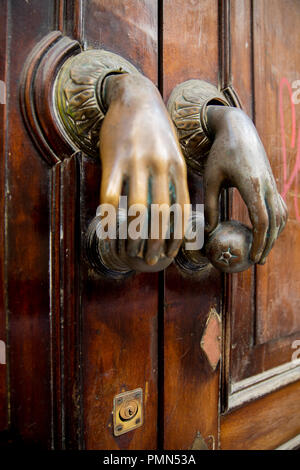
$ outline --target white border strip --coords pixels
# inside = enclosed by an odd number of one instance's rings
[[[286,364],[282,365],[238,382],[231,385],[231,393],[228,398],[228,408],[229,410],[238,406],[248,401],[254,400],[300,379],[300,359]]]
[[[280,446],[274,450],[293,450],[300,446],[300,434],[299,434],[293,438]]]

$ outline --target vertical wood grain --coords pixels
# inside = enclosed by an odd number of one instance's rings
[[[158,294],[158,274],[141,274],[123,282],[110,281],[94,277],[87,264],[82,260],[83,269],[81,282],[83,361],[83,400],[84,440],[86,449],[155,449],[157,444],[157,330]],[[104,0],[87,0],[84,5],[84,41],[88,47],[103,48],[119,54],[128,59],[156,84],[157,82],[157,0],[115,0],[108,2]],[[145,417],[143,427],[118,437],[113,437],[112,420],[113,397],[124,390],[131,390],[139,387],[143,388]],[[99,202],[100,174],[100,162],[83,157],[81,161],[81,232],[85,232],[87,225],[94,215]]]
[[[81,399],[82,395],[81,384],[81,334],[79,274],[80,259],[80,208],[78,200],[79,167],[76,153],[70,157],[55,165],[52,171],[51,237],[50,278],[51,311],[50,322],[51,346],[51,381],[53,430],[52,437],[52,446],[59,449],[82,448],[82,427],[81,418],[82,406]]]
[[[297,245],[298,227],[294,207],[295,181],[287,196],[292,212],[285,230],[276,243],[264,266],[231,276],[232,282],[231,303],[228,307],[228,318],[231,318],[231,335],[228,339],[228,353],[231,357],[230,370],[227,380],[234,382],[291,361],[292,344],[299,336],[298,306],[299,300],[298,290],[299,278]],[[254,119],[270,160],[279,191],[283,190],[284,170],[282,160],[282,138],[280,126],[280,102],[279,95],[281,78],[287,76],[291,84],[296,79],[298,58],[296,54],[298,37],[299,7],[297,2],[286,2],[284,8],[282,2],[257,2],[239,2],[231,1],[232,77],[233,84],[243,103],[245,112]],[[283,106],[286,129],[287,160],[289,171],[294,167],[296,155],[296,147],[290,148],[292,132],[292,112],[288,88],[284,87]],[[231,217],[250,224],[245,206],[236,190],[231,209]],[[298,109],[295,105],[295,123],[299,128]]]
[[[162,445],[166,449],[190,449],[199,430],[209,448],[218,447],[218,399],[219,367],[213,373],[200,347],[200,343],[210,308],[214,307],[220,312],[221,276],[213,268],[195,280],[183,277],[174,265],[166,271],[165,278],[164,356],[164,437]],[[174,86],[191,78],[206,80],[218,85],[219,69],[218,30],[218,1],[194,1],[164,0],[163,5],[163,63],[162,67],[164,100],[167,100]],[[202,180],[190,175],[189,187],[192,203],[203,202]]]
[[[230,380],[228,376],[226,380],[236,381],[242,374],[244,366],[243,358],[248,349],[252,347],[253,342],[255,311],[255,268],[252,268],[247,271],[229,276],[231,289],[228,293],[227,306],[228,328],[231,322],[230,336],[227,340],[228,343],[226,349],[229,362],[229,356],[231,357],[230,366]],[[239,96],[243,106],[243,110],[252,118],[252,78],[253,74],[252,65],[252,49],[251,18],[251,1],[247,0],[239,1],[235,0],[231,0],[230,5],[231,40],[231,69],[232,73],[231,80],[234,87]],[[248,211],[238,191],[233,189],[230,204],[230,218],[246,223],[251,226],[248,215]]]
[[[8,406],[7,385],[8,363],[7,339],[6,316],[6,300],[5,249],[5,187],[6,165],[6,109],[6,104],[1,101],[0,108],[0,134],[1,132],[0,144],[0,218],[2,226],[0,233],[0,258],[1,262],[0,267],[0,341],[4,341],[7,355],[6,364],[0,364],[0,432],[8,427]],[[7,2],[3,2],[3,6],[0,19],[0,80],[4,82],[6,89],[7,83],[8,72],[7,55],[7,23],[8,19]]]
[[[84,40],[89,47],[106,49],[121,55],[130,61],[149,78],[155,83],[157,82],[157,0],[111,0],[108,2],[104,0],[86,0],[84,3],[84,8],[83,12],[84,16]]]
[[[272,394],[255,401],[221,418],[221,446],[222,450],[273,450],[296,436],[300,433],[300,387],[298,382],[275,392]]]
[[[297,79],[299,17],[299,3],[294,1],[231,1],[232,61],[232,78],[235,89],[242,98],[245,112],[253,118],[269,159],[280,193],[284,187],[283,143],[281,129],[281,112],[285,121],[285,138],[287,149],[287,172],[292,170],[295,164],[297,148],[290,145],[293,127],[291,100],[286,86],[281,104],[280,99],[280,84],[283,76],[291,83]],[[231,315],[230,332],[227,338],[227,352],[231,359],[227,369],[227,385],[230,390],[230,384],[255,375],[291,361],[293,343],[299,336],[298,304],[299,300],[299,258],[297,249],[299,225],[293,199],[297,189],[296,179],[287,196],[287,200],[292,210],[286,229],[275,244],[265,266],[243,273],[232,275],[231,303],[228,307],[228,319]],[[247,389],[244,393],[245,401],[240,409],[224,415],[221,421],[221,449],[272,449],[288,440],[298,433],[299,381],[252,403],[247,402]],[[236,193],[233,199],[231,213],[233,217],[249,223],[244,204]],[[299,127],[298,110],[295,105],[294,125]]]
[[[7,275],[10,358],[11,426],[25,443],[45,448],[51,446],[51,410],[50,365],[49,300],[49,246],[50,170],[33,145],[22,120],[19,104],[19,80],[25,59],[35,44],[53,28],[53,2],[45,1],[42,6],[38,0],[27,2],[18,0],[10,2],[11,14],[11,35],[9,53],[6,59],[10,64],[7,132],[7,187],[6,191],[7,205],[7,251],[6,255]]]
[[[293,92],[292,83],[299,80],[300,18],[300,3],[296,0],[271,0],[269,3],[254,1],[254,32],[255,96],[256,124],[269,158],[279,191],[285,195],[284,182],[290,178],[300,155],[300,109],[299,104],[292,103],[289,94]],[[286,229],[276,243],[264,267],[258,267],[257,276],[257,326],[256,339],[259,344],[300,331],[300,253],[298,249],[300,242],[299,167],[295,177],[285,196],[289,212],[289,219]],[[280,94],[281,83],[289,83],[283,87],[281,101]],[[286,146],[286,166],[284,162],[284,146]]]

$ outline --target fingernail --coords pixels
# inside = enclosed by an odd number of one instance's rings
[[[148,256],[146,259],[147,264],[151,265],[151,266],[156,264],[158,260],[158,256],[150,255],[152,256]]]
[[[250,254],[250,260],[255,264],[259,261],[259,257],[258,255],[254,256]]]

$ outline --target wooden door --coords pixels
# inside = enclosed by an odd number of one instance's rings
[[[0,364],[0,419],[1,443],[49,448],[124,449],[187,449],[205,447],[212,449],[273,449],[281,446],[297,448],[300,442],[300,363],[298,351],[300,338],[299,295],[300,272],[298,182],[300,140],[299,87],[299,47],[300,5],[297,0],[55,0],[8,1],[1,0],[2,14],[0,18],[0,78],[6,87],[6,104],[0,104],[1,138],[0,248],[1,254],[0,339],[6,346],[6,364]],[[102,48],[123,55],[158,86],[166,103],[174,86],[193,77],[206,80],[222,88],[233,87],[240,98],[244,109],[254,120],[266,149],[280,191],[288,204],[290,215],[287,228],[275,246],[265,266],[252,268],[244,273],[224,276],[212,267],[196,278],[186,277],[175,264],[159,274],[140,274],[121,282],[98,279],[84,258],[82,247],[84,233],[96,210],[101,170],[99,161],[78,152],[71,156],[45,156],[31,138],[21,113],[20,90],[22,72],[26,58],[37,44],[50,32],[57,30],[79,41],[84,48]],[[113,398],[120,393],[141,387],[143,391],[144,421],[141,427],[118,437],[114,437],[112,420]],[[213,371],[200,344],[212,310],[222,317],[222,359]],[[223,215],[247,221],[247,212],[236,191],[231,191],[222,198]],[[202,180],[191,173],[188,178],[192,202],[203,202]]]

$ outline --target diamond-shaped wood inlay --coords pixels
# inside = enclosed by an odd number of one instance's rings
[[[220,359],[221,353],[221,337],[222,333],[221,328],[221,319],[214,307],[210,311],[200,345],[205,354],[212,369],[215,370],[217,366]]]

